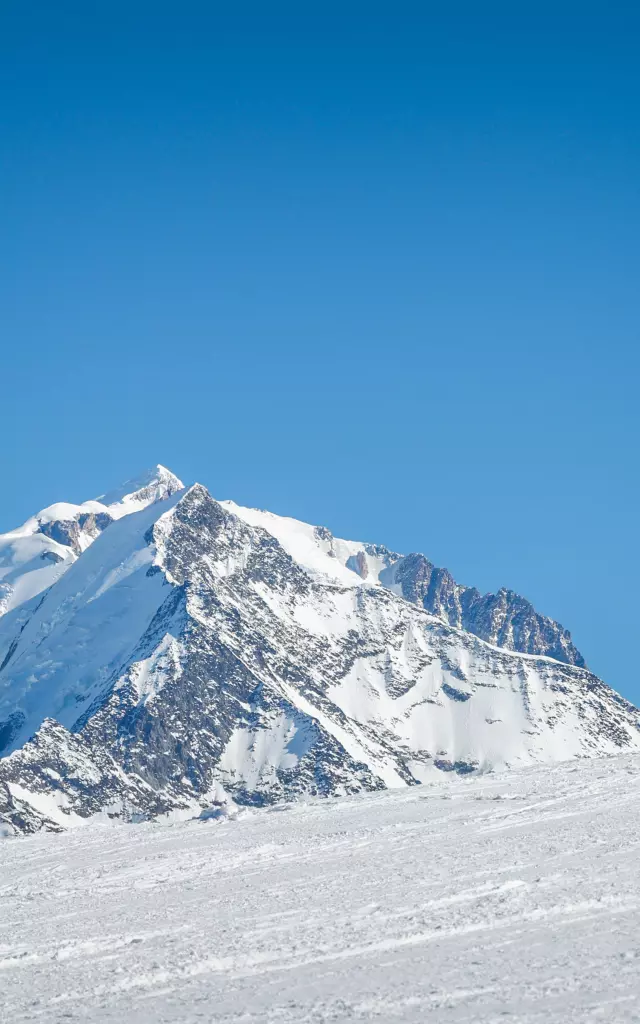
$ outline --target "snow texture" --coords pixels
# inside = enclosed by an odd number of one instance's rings
[[[429,786],[250,810],[223,803],[210,807],[198,821],[130,826],[92,823],[80,831],[0,840],[0,972],[4,1021],[21,1022],[104,1024],[198,1024],[320,1024],[349,1021],[455,1024],[597,1024],[640,1021],[640,755],[624,755],[466,778],[448,774]]]

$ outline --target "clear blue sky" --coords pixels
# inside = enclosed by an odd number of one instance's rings
[[[638,549],[640,134],[639,12],[632,3],[342,3],[44,2],[2,4],[0,15],[0,265],[2,416],[0,529],[8,529],[54,499],[83,500],[158,460],[216,495],[327,525],[338,535],[380,541],[400,551],[420,550],[479,588],[512,587],[569,627],[594,670],[632,699],[640,700],[636,654],[640,560]]]

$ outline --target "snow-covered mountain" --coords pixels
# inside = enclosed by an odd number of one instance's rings
[[[19,528],[6,534],[0,534],[0,616],[21,606],[49,588],[111,522],[164,499],[184,488],[182,482],[163,466],[159,465],[136,478],[128,481],[116,490],[78,505],[65,502],[53,504],[29,519]]]
[[[2,540],[16,551],[13,604],[0,620],[0,778],[0,812],[14,829],[63,828],[96,817],[193,816],[226,799],[253,805],[308,794],[337,794],[425,782],[447,772],[463,773],[640,748],[640,713],[582,666],[567,632],[512,593],[485,597],[447,581],[422,555],[400,556],[382,547],[338,540],[325,529],[214,500],[200,484],[185,490],[175,476],[160,467],[141,481],[82,506],[54,506]],[[63,549],[56,576],[33,592],[20,580],[38,570],[22,551],[43,538]]]
[[[328,530],[259,510],[243,508],[230,501],[223,501],[223,505],[249,523],[263,528],[274,535],[293,558],[309,568],[315,568],[338,579],[345,578],[342,568],[355,572],[364,580],[380,583],[399,595],[422,606],[451,625],[470,632],[494,645],[524,653],[544,655],[566,663],[585,667],[584,658],[572,642],[570,633],[555,621],[537,613],[531,603],[512,591],[503,588],[496,594],[481,594],[477,589],[457,584],[447,569],[438,568],[420,552],[404,556],[379,545],[336,539]]]

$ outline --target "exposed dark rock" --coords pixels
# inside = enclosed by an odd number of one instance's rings
[[[556,622],[536,612],[531,603],[512,591],[503,588],[495,594],[481,594],[477,589],[465,587],[456,583],[448,570],[437,568],[422,554],[412,554],[400,559],[393,569],[393,582],[400,584],[404,598],[422,605],[427,611],[442,618],[451,625],[467,631],[496,646],[525,653],[550,657],[565,663],[585,667],[585,660],[573,644],[569,631]]]

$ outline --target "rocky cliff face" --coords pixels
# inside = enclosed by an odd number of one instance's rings
[[[437,568],[421,554],[413,554],[399,560],[393,567],[393,582],[399,585],[404,597],[421,605],[453,626],[466,630],[499,647],[534,655],[544,655],[566,663],[584,667],[585,660],[572,642],[570,633],[558,623],[537,613],[531,603],[512,591],[502,588],[495,594],[481,594],[477,589],[458,585],[446,569]]]
[[[256,522],[270,515],[217,502],[198,484],[112,521],[28,611],[19,606],[0,619],[7,642],[0,682],[0,815],[13,831],[66,828],[96,817],[132,820],[206,813],[225,800],[256,803],[426,782],[444,772],[468,772],[640,748],[639,712],[583,667],[501,648],[449,623],[454,592],[434,616],[424,605],[434,572],[412,573],[403,560],[381,548],[338,541],[328,532],[270,517],[270,530]],[[383,585],[384,572],[407,567],[407,601],[400,578]]]
[[[337,539],[325,527],[315,527],[258,510],[242,508],[231,502],[222,503],[248,522],[262,527],[277,537],[286,549],[310,568],[319,567],[325,573],[341,578],[341,571],[344,567],[369,582],[377,582],[453,626],[470,632],[496,646],[529,654],[547,656],[566,663],[585,667],[584,658],[572,642],[570,633],[557,622],[538,613],[526,599],[504,588],[496,594],[482,594],[474,588],[457,584],[448,570],[437,567],[419,552],[403,556],[383,546]]]

